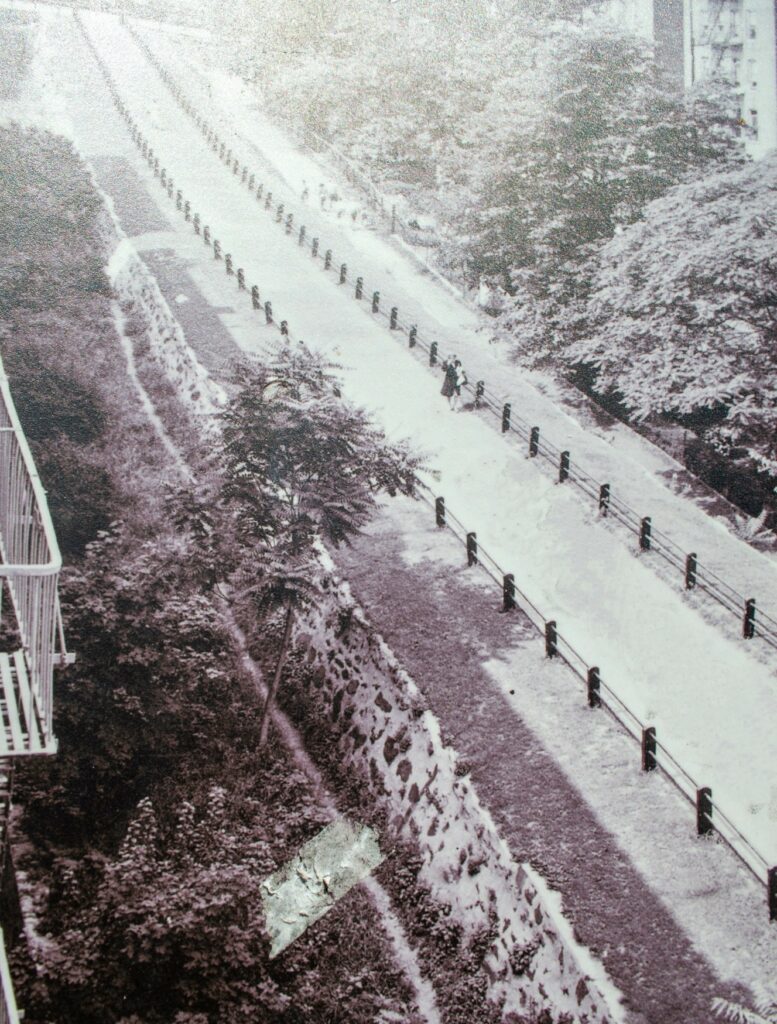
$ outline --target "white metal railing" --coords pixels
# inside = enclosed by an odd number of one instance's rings
[[[44,492],[14,406],[3,365],[0,358],[0,579],[5,581],[12,601],[25,658],[31,693],[37,705],[35,714],[39,721],[43,752],[49,752],[55,747],[52,718],[52,691],[53,669],[58,658],[54,645],[60,634],[58,586],[61,557]]]
[[[0,929],[0,1024],[19,1024],[20,1016],[17,1008],[13,984],[6,955],[2,929]]]

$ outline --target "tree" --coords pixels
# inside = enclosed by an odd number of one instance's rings
[[[754,1010],[749,1009],[742,1005],[720,998],[713,999],[712,1008],[717,1016],[731,1024],[777,1024],[777,1001],[764,992],[760,994]]]
[[[721,95],[679,95],[666,83],[646,43],[620,34],[600,21],[583,27],[567,25],[553,36],[543,59],[555,61],[544,110],[521,121],[493,175],[484,188],[482,210],[473,218],[469,258],[473,279],[485,276],[499,283],[515,300],[504,319],[505,325],[542,358],[568,340],[560,329],[566,309],[586,299],[592,255],[618,231],[639,219],[648,203],[678,183],[742,158],[735,132],[735,110]]]
[[[260,743],[266,743],[270,714],[287,657],[295,614],[310,604],[320,590],[319,543],[345,544],[368,519],[381,493],[415,495],[418,462],[405,445],[390,445],[381,431],[370,425],[365,414],[349,405],[342,397],[330,366],[305,350],[284,350],[270,368],[250,366],[240,373],[244,385],[224,415],[225,498],[231,505],[242,536],[259,546],[262,561],[248,586],[258,611],[282,610],[283,630],[280,648],[262,717]]]
[[[724,452],[743,447],[760,468],[777,476],[777,260],[774,255],[777,238],[777,157],[772,155],[754,164],[677,187],[648,207],[643,220],[616,237],[600,251],[590,293],[570,356],[595,367],[599,392],[617,391],[636,419],[663,413],[679,418],[707,416],[709,438]]]

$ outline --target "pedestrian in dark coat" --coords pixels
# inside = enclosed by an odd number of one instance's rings
[[[448,399],[450,404],[455,396],[457,373],[453,359],[445,365],[445,376],[441,391],[441,394]]]

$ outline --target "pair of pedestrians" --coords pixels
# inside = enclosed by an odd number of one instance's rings
[[[440,394],[448,398],[450,410],[457,411],[461,409],[461,387],[467,384],[467,377],[460,360],[454,356],[442,366],[445,372],[445,377]]]

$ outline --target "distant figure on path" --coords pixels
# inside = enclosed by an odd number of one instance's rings
[[[448,399],[450,408],[454,408],[453,402],[456,396],[457,371],[455,364],[459,361],[454,358],[442,365],[445,371],[445,376],[441,391],[441,394]]]
[[[466,374],[460,360],[456,359],[454,363],[455,380],[454,385],[454,393],[451,399],[450,405],[452,410],[457,411],[461,408],[461,388],[468,383]]]

